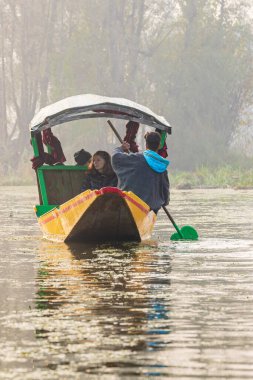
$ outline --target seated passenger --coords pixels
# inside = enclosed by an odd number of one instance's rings
[[[98,151],[92,156],[92,161],[88,170],[85,174],[84,181],[82,185],[81,192],[89,189],[93,190],[98,189],[105,187],[116,187],[118,180],[116,175],[112,168],[111,161],[111,156],[107,152],[103,151]]]
[[[77,164],[77,165],[81,166],[85,166],[90,164],[92,156],[89,152],[84,150],[85,149],[82,149],[75,153],[74,154],[74,158]]]

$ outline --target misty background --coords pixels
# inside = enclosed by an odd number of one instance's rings
[[[253,145],[253,110],[252,97],[253,81],[252,58],[253,53],[252,24],[252,1],[203,0],[0,0],[0,178],[12,176],[22,179],[35,178],[30,161],[33,153],[30,142],[29,124],[35,113],[42,107],[65,97],[85,93],[128,98],[149,108],[156,113],[165,117],[172,124],[172,134],[167,140],[169,158],[171,162],[171,170],[194,170],[202,165],[216,166],[232,162],[242,165],[252,165]],[[68,163],[73,163],[73,153],[82,148],[93,152],[101,148],[111,151],[116,142],[105,120],[93,120],[71,123],[53,128],[53,132],[61,141]],[[124,121],[114,121],[120,132],[124,137]]]

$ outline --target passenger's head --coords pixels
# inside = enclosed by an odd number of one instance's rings
[[[92,162],[90,168],[91,169],[98,171],[100,173],[107,175],[112,175],[114,172],[111,163],[111,158],[110,154],[105,151],[98,151],[93,155],[92,160]]]
[[[148,132],[150,133],[146,133],[145,137],[146,141],[146,149],[148,149],[157,152],[159,148],[161,139],[161,135],[157,132]]]
[[[78,166],[79,165],[88,165],[92,156],[91,155],[91,154],[83,149],[82,149],[74,154],[74,158]]]

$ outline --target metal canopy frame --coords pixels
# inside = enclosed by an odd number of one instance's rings
[[[114,102],[108,102],[97,104],[90,104],[86,106],[82,106],[63,109],[55,113],[51,111],[50,115],[50,106],[52,111],[57,103],[56,103],[43,109],[35,116],[30,125],[30,130],[32,135],[54,126],[76,120],[99,118],[110,118],[119,119],[137,122],[154,128],[158,128],[161,130],[171,134],[171,126],[165,119],[155,114],[147,108],[134,103],[138,107],[143,108],[141,109],[118,103],[117,104],[113,97]],[[38,115],[44,111],[43,116]],[[38,117],[38,122],[36,122],[36,116]],[[46,111],[49,111],[46,117]],[[130,101],[124,100],[128,102]]]

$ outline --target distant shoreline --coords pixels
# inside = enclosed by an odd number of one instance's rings
[[[182,191],[201,190],[233,190],[237,191],[244,190],[253,190],[253,186],[202,186],[191,186],[188,184],[185,185],[184,184],[176,186],[171,185],[170,190],[172,191],[176,190],[177,191]],[[35,183],[7,183],[1,184],[0,182],[0,187],[33,187],[37,188],[37,184]]]
[[[212,190],[219,189],[224,190],[228,189],[241,190],[253,190],[253,186],[240,186],[242,185],[234,186],[218,186],[214,185],[206,186],[189,186],[187,183],[186,185],[182,184],[183,185],[173,186],[172,184],[171,189],[178,190],[186,191],[189,190]]]
[[[224,165],[216,168],[211,168],[207,166],[203,166],[191,172],[190,171],[168,170],[171,189],[183,190],[204,189],[224,189],[247,190],[253,190],[253,170],[252,165],[246,168],[238,166],[228,165]],[[8,177],[4,176],[0,177],[0,186],[37,186],[36,177],[35,173],[28,173],[21,178],[16,176],[14,173]]]

